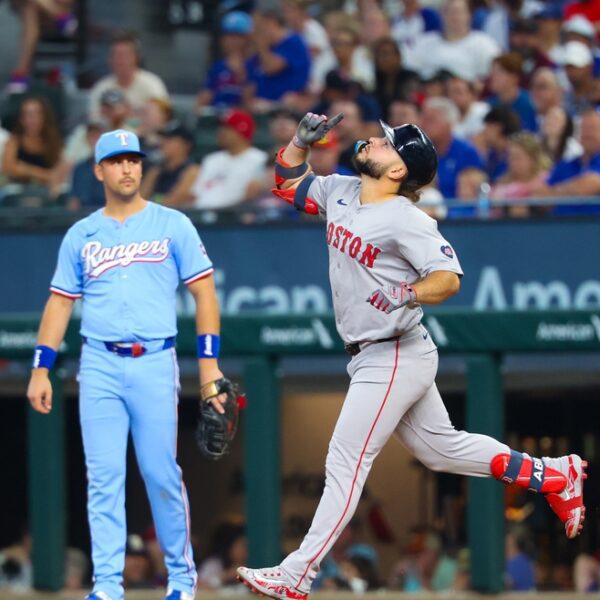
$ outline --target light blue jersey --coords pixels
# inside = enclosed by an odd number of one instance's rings
[[[94,597],[124,600],[122,575],[127,532],[125,504],[126,459],[128,439],[131,434],[139,467],[146,486],[158,538],[165,555],[169,588],[193,597],[197,579],[191,544],[190,515],[186,490],[176,460],[179,375],[173,339],[176,334],[176,291],[180,281],[188,284],[210,275],[214,270],[195,228],[188,217],[177,211],[149,202],[144,208],[121,223],[104,215],[104,208],[73,225],[66,234],[60,249],[57,268],[51,283],[51,292],[73,299],[82,298],[83,306],[81,332],[84,338],[79,375],[79,408],[88,479],[88,509],[94,569]]]
[[[122,223],[104,215],[101,209],[73,225],[68,231],[60,247],[58,263],[51,285],[51,291],[74,299],[83,297],[81,332],[83,336],[104,341],[138,341],[168,338],[176,335],[176,290],[180,280],[187,284],[211,274],[213,269],[197,231],[187,216],[177,211],[149,202],[145,208]]]

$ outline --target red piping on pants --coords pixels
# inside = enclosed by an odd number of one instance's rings
[[[385,406],[389,396],[394,380],[398,362],[399,348],[399,339],[396,339],[395,360],[392,375],[385,395],[368,435],[361,453],[354,475],[350,491],[349,497],[341,517],[336,524],[333,530],[321,548],[308,564],[305,570],[295,587],[299,589],[310,567],[318,558],[333,536],[346,515],[354,492],[355,485],[363,458],[375,427]]]

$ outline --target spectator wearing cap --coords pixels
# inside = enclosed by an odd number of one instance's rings
[[[97,119],[100,115],[101,96],[106,90],[117,89],[123,92],[134,114],[140,110],[146,101],[152,98],[168,98],[168,93],[164,82],[155,74],[140,67],[141,59],[141,47],[137,36],[131,33],[121,33],[114,37],[111,44],[109,56],[109,65],[111,73],[97,81],[90,91],[90,116]]]
[[[221,22],[221,33],[219,40],[222,57],[214,62],[209,69],[203,87],[199,92],[196,101],[196,108],[201,111],[206,107],[239,107],[242,102],[242,92],[247,80],[246,62],[249,58],[251,36],[253,28],[252,18],[248,13],[240,11],[231,11],[224,16]]]
[[[316,175],[323,176],[327,176],[332,174],[349,175],[355,175],[355,172],[339,164],[340,152],[340,146],[336,131],[331,129],[326,136],[313,145],[311,149],[310,160],[311,167]]]
[[[561,35],[562,19],[562,11],[556,4],[548,3],[544,8],[534,13],[534,19],[538,28],[537,40],[539,50],[547,56],[558,66],[562,63]]]
[[[596,78],[600,76],[600,53],[596,45],[596,31],[593,25],[587,18],[582,15],[576,15],[564,22],[562,29],[564,42],[565,44],[572,41],[580,42],[586,45],[591,50],[593,57],[593,73]]]
[[[198,175],[199,167],[191,160],[190,156],[194,140],[192,132],[190,131],[178,121],[172,121],[157,133],[161,140],[160,147],[162,158],[161,163],[148,169],[143,179],[141,187],[141,193],[143,197],[171,207],[183,207],[191,205],[194,199],[192,192],[192,187]]]
[[[565,6],[564,15],[565,20],[569,20],[576,15],[581,15],[588,19],[593,25],[597,33],[600,29],[600,2],[597,0],[582,0],[580,1],[571,1]]]
[[[320,93],[324,86],[326,74],[335,67],[336,61],[327,32],[323,26],[309,14],[310,0],[283,0],[281,7],[283,17],[288,27],[303,38],[309,50],[311,59],[309,88],[311,93],[316,94]]]
[[[471,14],[467,0],[445,0],[442,10],[443,26],[443,33],[432,32],[421,35],[412,48],[407,48],[405,54],[405,61],[406,67],[417,71],[422,78],[426,79],[439,70],[446,70],[470,80],[484,79],[488,75],[492,59],[500,53],[500,48],[494,39],[485,33],[471,30]]]
[[[484,118],[484,127],[478,139],[480,145],[483,149],[485,168],[490,183],[495,183],[508,169],[508,147],[511,136],[521,131],[520,117],[510,108],[506,106],[498,106],[491,109]]]
[[[287,94],[303,94],[308,88],[311,59],[309,50],[302,37],[288,29],[279,11],[273,9],[256,11],[254,15],[254,31],[253,38],[256,54],[250,58],[246,65],[248,76],[246,85],[243,93],[245,106],[252,110],[266,110],[284,99]]]
[[[521,75],[520,83],[522,88],[527,90],[530,88],[532,76],[539,68],[551,68],[555,69],[559,63],[552,59],[541,50],[540,46],[539,25],[534,19],[520,19],[511,23],[510,32],[510,45],[511,51],[519,54],[522,60]]]
[[[374,95],[378,102],[383,115],[387,115],[391,102],[398,99],[408,99],[415,96],[419,87],[419,78],[416,72],[404,68],[402,64],[402,57],[397,44],[391,37],[386,37],[377,41],[373,47],[373,52],[375,68],[375,84]]]
[[[268,157],[266,153],[251,146],[255,130],[254,118],[246,111],[235,109],[222,117],[217,136],[217,141],[222,150],[207,155],[201,163],[199,173],[192,187],[195,207],[201,209],[215,209],[230,208],[255,197],[262,188],[263,172],[266,166]]]
[[[487,100],[491,107],[506,106],[510,108],[519,116],[522,128],[534,132],[537,128],[535,109],[528,93],[520,87],[520,81],[523,73],[521,56],[514,52],[499,55],[493,60],[489,83],[490,90],[494,94]]]
[[[136,534],[129,534],[126,541],[125,556],[125,561],[123,571],[123,585],[128,589],[146,589],[152,587],[152,581],[151,562],[146,549],[142,537]]]
[[[106,89],[100,96],[100,114],[96,117],[89,117],[87,122],[76,126],[67,138],[65,146],[64,158],[71,165],[75,165],[91,157],[93,153],[93,147],[89,146],[87,139],[87,125],[91,123],[96,124],[106,130],[123,129],[134,130],[135,126],[130,107],[125,95],[120,89]]]
[[[82,208],[98,208],[104,206],[105,202],[104,186],[95,176],[94,171],[95,159],[93,155],[93,151],[98,140],[105,131],[103,124],[95,121],[89,121],[85,126],[85,139],[86,145],[89,149],[89,156],[77,162],[74,167],[72,173],[71,187],[67,204],[68,210],[78,210]]]
[[[593,103],[596,90],[593,74],[593,56],[591,51],[588,46],[580,42],[573,41],[565,44],[564,49],[563,61],[565,73],[569,83],[570,89],[565,93],[564,104],[566,109],[572,115],[576,115],[584,109],[590,107]]]
[[[402,48],[413,45],[421,34],[431,32],[442,32],[442,21],[438,11],[433,8],[422,6],[420,0],[402,0],[402,13],[392,23],[392,36],[398,45]]]
[[[584,153],[579,157],[571,160],[560,160],[551,171],[546,182],[540,184],[532,190],[532,196],[571,197],[587,197],[600,195],[600,112],[595,108],[587,108],[581,116],[579,140]],[[600,208],[596,206],[571,206],[565,205],[554,208],[554,214],[600,214]]]
[[[458,123],[454,127],[453,132],[455,136],[461,139],[469,140],[482,131],[483,127],[483,120],[490,107],[486,102],[479,100],[478,88],[480,87],[478,83],[461,78],[457,76],[452,76],[446,83],[446,95],[457,107],[460,114]]]
[[[453,130],[460,118],[459,110],[451,100],[442,97],[427,99],[424,104],[421,117],[423,129],[431,139],[437,149],[439,158],[438,173],[438,187],[445,199],[453,199],[457,197],[457,178],[463,170],[471,168],[483,171],[484,165],[481,157],[475,147],[469,142],[459,139],[453,134]]]

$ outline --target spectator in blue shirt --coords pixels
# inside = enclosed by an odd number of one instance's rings
[[[261,10],[254,13],[254,42],[257,53],[247,62],[248,83],[244,91],[245,105],[252,110],[266,110],[281,100],[289,93],[303,93],[307,87],[311,62],[308,47],[300,35],[290,32],[286,27],[280,12],[273,10]]]
[[[204,86],[197,96],[197,108],[201,109],[207,106],[222,107],[235,107],[241,105],[243,87],[246,82],[246,64],[253,25],[251,16],[247,13],[240,11],[232,11],[224,16],[221,25],[220,44],[223,57],[212,64],[208,72]]]
[[[570,160],[560,160],[551,171],[546,182],[538,185],[532,191],[532,196],[550,196],[566,198],[571,197],[591,197],[600,195],[600,112],[592,108],[584,111],[581,116],[580,129],[580,142],[583,149],[583,155]],[[554,214],[562,215],[583,214],[600,214],[600,205],[579,205],[565,204],[554,209]]]
[[[427,32],[436,31],[441,32],[443,28],[440,14],[435,10],[429,7],[422,7],[420,0],[403,0],[403,13],[392,22],[392,36],[399,46],[408,45],[412,45],[417,37],[421,34]]]
[[[536,590],[534,566],[532,558],[525,551],[526,543],[525,534],[514,532],[507,533],[505,540],[506,568],[506,588],[511,591],[521,591],[526,592]]]
[[[490,89],[494,94],[487,100],[491,107],[504,106],[510,108],[519,116],[522,128],[531,131],[536,131],[537,126],[535,109],[528,92],[520,88],[520,83],[523,73],[521,56],[514,52],[499,55],[493,60],[490,79]]]
[[[439,157],[438,176],[438,187],[445,199],[456,199],[457,187],[457,179],[462,170],[471,168],[483,170],[484,165],[481,157],[473,145],[457,138],[453,134],[453,127],[458,123],[460,115],[457,107],[448,99],[440,97],[430,98],[425,102],[421,116],[422,127],[431,139],[437,149]]]
[[[508,149],[510,137],[521,130],[521,124],[518,116],[511,108],[504,106],[498,106],[490,110],[484,118],[484,127],[481,136],[482,145],[485,149],[484,159],[485,163],[485,171],[487,172],[490,183],[495,183],[500,177],[506,173],[508,166]]]

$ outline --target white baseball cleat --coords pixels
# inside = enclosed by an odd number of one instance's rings
[[[308,594],[300,591],[292,586],[279,566],[270,568],[254,569],[243,567],[237,568],[238,579],[252,591],[262,595],[280,600],[308,600]]]
[[[587,461],[582,460],[578,455],[572,454],[559,459],[559,470],[566,476],[567,484],[563,491],[558,494],[552,493],[546,494],[546,498],[551,508],[564,524],[567,537],[571,539],[576,537],[581,532],[585,518],[585,507],[583,503],[583,488],[584,480],[588,477],[584,470],[587,466]]]

